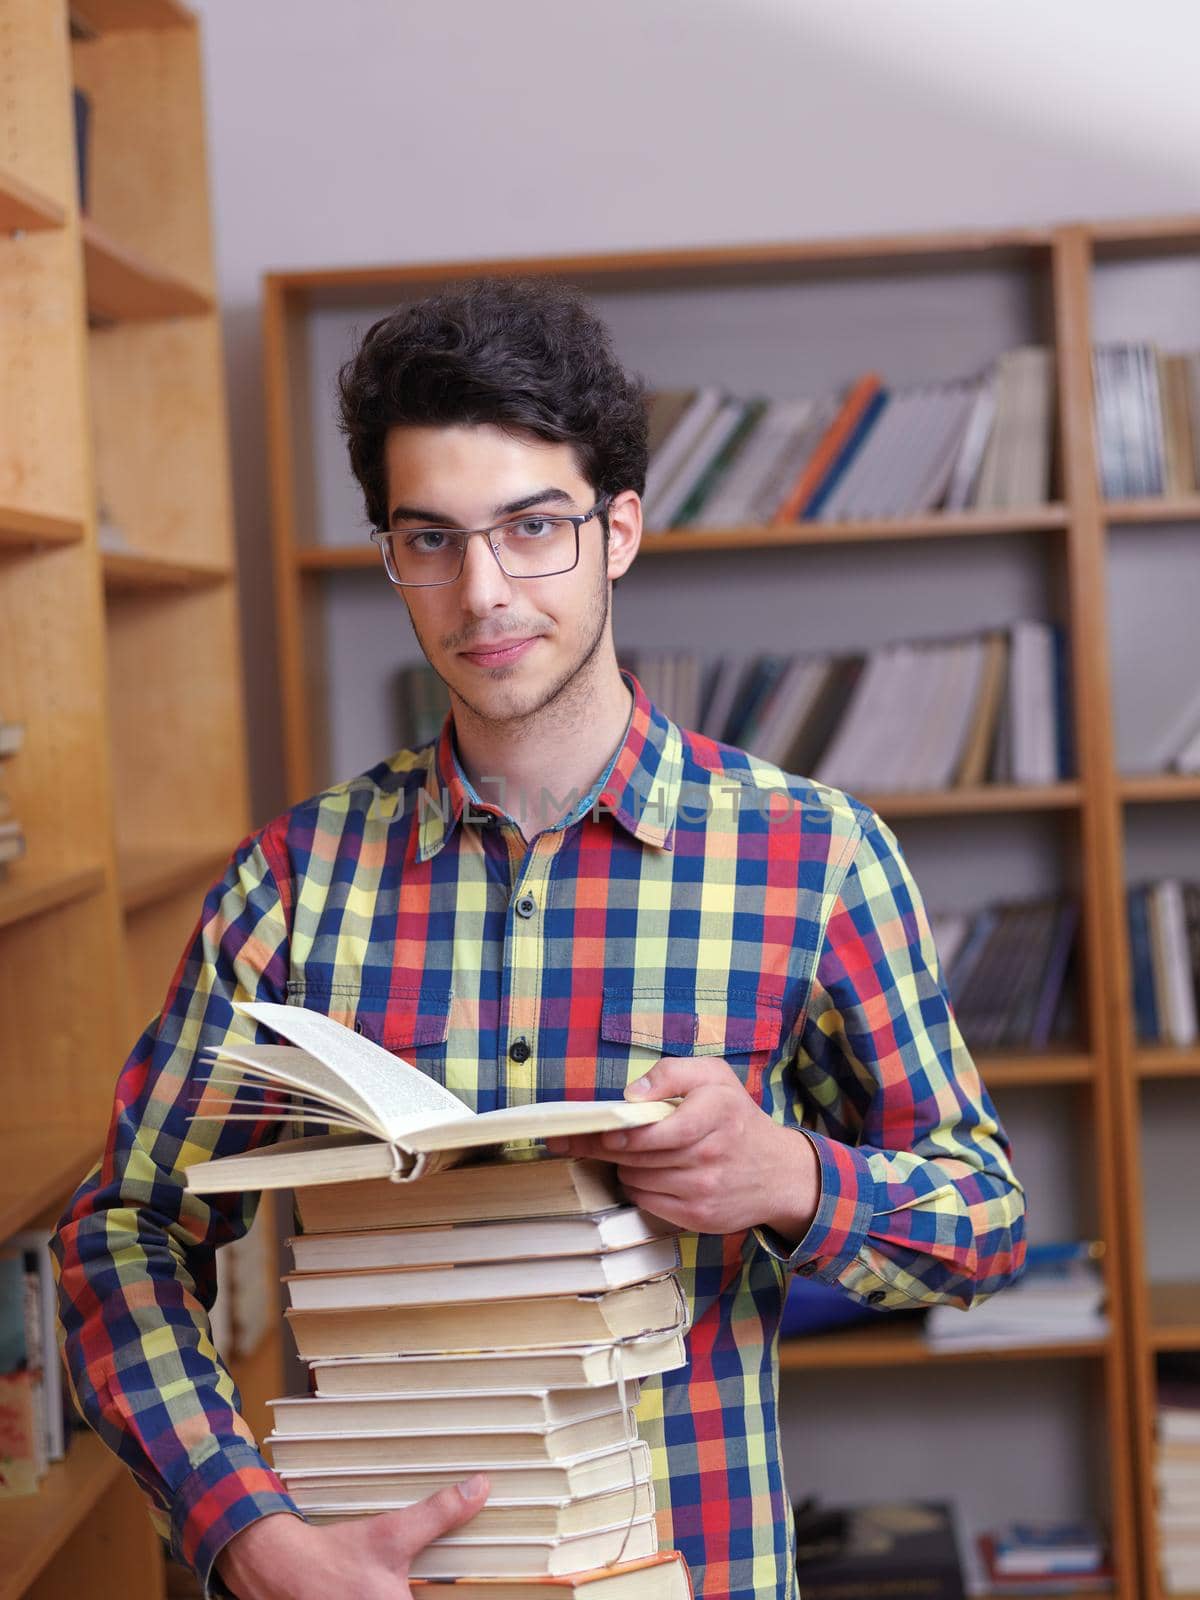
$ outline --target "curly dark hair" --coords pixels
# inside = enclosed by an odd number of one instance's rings
[[[647,458],[646,389],[642,378],[625,372],[614,354],[610,331],[577,289],[552,279],[478,278],[401,306],[371,326],[339,374],[339,426],[347,438],[352,470],[363,492],[368,517],[375,529],[388,526],[384,453],[387,432],[397,425],[490,424],[573,446],[581,472],[599,496],[628,489],[643,492]]]

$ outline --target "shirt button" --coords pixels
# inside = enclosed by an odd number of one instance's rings
[[[805,1277],[810,1277],[816,1274],[818,1267],[818,1263],[814,1261],[809,1261],[798,1266],[795,1270],[798,1275]]]
[[[878,1305],[886,1299],[886,1291],[882,1290],[873,1290],[866,1297],[867,1303],[873,1305]]]
[[[531,895],[525,894],[515,902],[515,909],[518,915],[524,918],[532,916],[536,908],[535,900]]]
[[[509,1052],[510,1059],[519,1063],[528,1060],[531,1054],[531,1048],[527,1040],[519,1037],[511,1046]]]

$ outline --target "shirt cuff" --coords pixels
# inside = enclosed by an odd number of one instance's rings
[[[791,1271],[833,1284],[862,1248],[874,1218],[876,1187],[866,1156],[861,1150],[800,1128],[816,1149],[820,1173],[820,1196],[814,1218],[802,1239],[794,1244],[769,1227],[757,1226],[752,1231],[767,1253]]]
[[[264,1516],[283,1511],[302,1516],[282,1482],[255,1449],[238,1439],[226,1442],[192,1471],[177,1491],[171,1516],[172,1550],[177,1559],[194,1571],[209,1597],[228,1594],[213,1566],[219,1553],[234,1535]]]

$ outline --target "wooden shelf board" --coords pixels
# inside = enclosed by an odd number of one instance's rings
[[[0,881],[0,928],[51,910],[103,889],[105,879],[104,869],[98,866],[62,870],[47,867],[39,868],[22,857],[9,866],[7,873]]]
[[[180,0],[70,0],[69,7],[72,18],[90,33],[101,34],[123,31],[154,30],[194,25],[194,16]]]
[[[229,565],[196,563],[161,557],[134,551],[108,551],[101,555],[106,592],[113,593],[168,589],[196,589],[220,585],[232,579],[232,569]]]
[[[1040,1053],[977,1054],[975,1058],[984,1081],[989,1087],[1012,1086],[1052,1086],[1089,1082],[1094,1078],[1095,1064],[1092,1056],[1084,1052],[1059,1051]]]
[[[6,233],[21,230],[33,231],[54,229],[64,226],[66,215],[64,207],[8,171],[0,168],[0,232]]]
[[[229,848],[212,847],[187,850],[122,853],[118,870],[122,907],[127,914],[154,905],[177,891],[191,888],[198,882],[214,875],[229,858]]]
[[[1077,808],[1082,802],[1082,786],[1077,782],[1063,782],[1052,785],[1022,786],[1003,784],[987,784],[966,788],[885,794],[867,794],[859,797],[886,818],[897,818],[1021,811],[1036,811]]]
[[[1194,1281],[1150,1282],[1148,1289],[1151,1329],[1150,1343],[1154,1350],[1200,1350],[1200,1282]]]
[[[1062,505],[1051,505],[1028,512],[937,514],[921,518],[830,524],[803,522],[783,527],[753,526],[702,531],[644,532],[638,554],[659,555],[784,547],[934,538],[1058,532],[1067,526],[1066,510]],[[356,545],[299,547],[295,558],[301,572],[344,571],[382,567],[377,548],[368,541]]]
[[[3,1158],[0,1162],[0,1243],[20,1229],[27,1226],[41,1213],[66,1201],[90,1169],[99,1154],[100,1131],[94,1128],[83,1134],[78,1129],[49,1128],[19,1131],[6,1137],[2,1144]]]
[[[1070,1359],[1105,1355],[1109,1342],[1103,1339],[956,1351],[931,1348],[922,1337],[923,1322],[906,1318],[889,1325],[886,1320],[878,1326],[854,1327],[841,1332],[780,1342],[779,1351],[780,1367],[788,1369],[823,1369],[885,1367],[894,1365],[963,1364],[997,1360]]]
[[[1146,523],[1185,522],[1200,521],[1200,495],[1182,497],[1157,497],[1107,502],[1102,507],[1103,516],[1112,527]]]
[[[45,546],[55,546],[82,542],[86,530],[81,519],[31,511],[9,506],[0,506],[0,554],[5,550],[27,550]]]
[[[76,1434],[66,1459],[50,1468],[36,1495],[0,1501],[0,1600],[18,1600],[125,1468],[118,1458],[91,1432]]]
[[[84,218],[82,225],[89,314],[108,321],[137,321],[203,314],[213,310],[214,302],[211,294],[164,272],[143,257],[109,239],[93,221]]]
[[[1139,1077],[1149,1079],[1199,1076],[1200,1072],[1200,1046],[1182,1047],[1167,1045],[1141,1045],[1135,1055],[1135,1070]]]
[[[1200,775],[1164,773],[1132,775],[1119,779],[1118,790],[1121,800],[1126,803],[1175,803],[1200,800]]]

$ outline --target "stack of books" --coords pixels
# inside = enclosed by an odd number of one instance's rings
[[[1200,1357],[1190,1353],[1160,1357],[1157,1391],[1155,1460],[1154,1467],[1160,1572],[1164,1589],[1171,1594],[1194,1593],[1200,1590]]]
[[[1195,1045],[1200,1035],[1200,884],[1186,883],[1174,878],[1131,887],[1126,894],[1137,1035],[1142,1041],[1184,1047]]]
[[[1104,1539],[1098,1525],[1088,1520],[1064,1522],[1042,1521],[1014,1522],[994,1532],[979,1534],[978,1543],[988,1592],[994,1595],[1061,1594],[1102,1592],[1113,1587],[1113,1571]]]
[[[1096,1340],[1107,1337],[1109,1326],[1105,1312],[1106,1288],[1099,1262],[1103,1254],[1103,1241],[1082,1240],[1028,1245],[1026,1269],[1015,1282],[968,1312],[949,1304],[932,1306],[923,1327],[924,1339],[935,1348],[956,1351]]]
[[[11,1237],[0,1251],[0,1499],[35,1493],[51,1462],[63,1459],[70,1439],[73,1410],[63,1379],[56,1346],[56,1292],[50,1259],[48,1230],[31,1230]]]
[[[255,1118],[284,1087],[294,1092],[286,1105],[271,1101],[275,1114],[357,1128],[360,1138],[322,1134],[191,1167],[187,1184],[197,1192],[293,1186],[304,1232],[291,1241],[295,1270],[286,1275],[289,1324],[315,1392],[273,1400],[274,1428],[266,1442],[277,1470],[310,1520],[331,1521],[401,1508],[481,1471],[490,1477],[490,1499],[471,1522],[429,1545],[412,1563],[413,1580],[457,1583],[459,1596],[520,1597],[550,1581],[600,1600],[687,1600],[691,1580],[677,1551],[659,1552],[649,1447],[638,1437],[635,1412],[641,1379],[684,1365],[687,1304],[675,1272],[679,1259],[676,1229],[626,1203],[609,1164],[539,1157],[527,1150],[465,1166],[462,1156],[533,1138],[638,1125],[671,1114],[670,1103],[552,1102],[475,1115],[440,1085],[328,1016],[294,1007],[249,1002],[236,1009],[292,1041],[290,1046],[230,1043],[211,1053],[199,1119]],[[221,1088],[241,1090],[218,1110]]]
[[[864,656],[763,654],[749,659],[727,658],[706,667],[694,653],[622,651],[622,660],[637,675],[649,697],[680,725],[741,748],[784,769],[851,792],[876,794],[947,790],[998,781],[1023,785],[1052,784],[1073,771],[1066,638],[1060,626],[1023,620],[1005,629],[979,635],[886,644]]]
[[[0,789],[0,876],[4,873],[7,864],[24,853],[25,841],[22,826],[12,813],[11,803],[5,793]],[[12,756],[19,750],[23,741],[24,730],[21,724],[6,722],[0,715],[0,761]]]
[[[1074,982],[1079,913],[1078,901],[1064,897],[992,904],[973,914],[934,914],[930,925],[959,1026],[969,1047],[974,1050],[1042,1050],[1073,1035],[1077,1027],[1077,987]]]
[[[650,459],[642,501],[647,529],[719,529],[812,521],[838,523],[911,517],[937,510],[1037,507],[1049,499],[1054,422],[1054,377],[1051,351],[1039,346],[1007,352],[988,373],[960,381],[887,388],[877,373],[866,373],[837,394],[797,400],[735,395],[717,386],[652,393],[648,410]]]
[[[1097,449],[1103,494],[1109,499],[1191,495],[1195,494],[1200,478],[1200,354],[1163,354],[1152,342],[1096,345],[1092,358],[1095,399]]]

